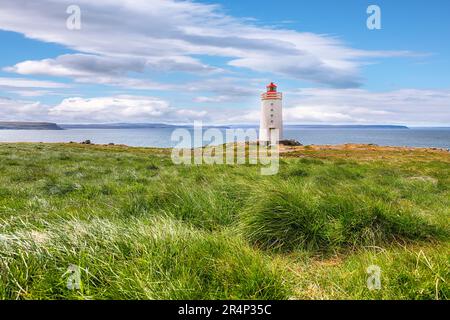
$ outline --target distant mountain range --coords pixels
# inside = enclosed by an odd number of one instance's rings
[[[11,121],[6,122],[0,121],[0,130],[4,129],[5,130],[62,130],[62,128],[55,123],[43,122],[9,122]]]
[[[400,125],[285,125],[285,127],[294,128],[335,128],[354,129],[410,129],[406,126]]]
[[[174,125],[159,123],[105,123],[103,124],[59,124],[60,127],[64,129],[133,129],[156,128],[161,128],[182,127],[186,127],[182,125]]]
[[[181,125],[158,123],[117,123],[95,124],[59,124],[47,122],[4,122],[0,121],[0,129],[25,130],[52,130],[75,129],[138,129],[161,128],[176,128],[183,127],[188,128],[193,126],[191,125]],[[410,129],[406,126],[396,125],[301,125],[285,124],[284,128],[315,129],[324,129],[328,128],[345,129]],[[209,128],[213,127],[218,128],[257,128],[259,124],[247,124],[235,125],[204,125],[204,127]]]

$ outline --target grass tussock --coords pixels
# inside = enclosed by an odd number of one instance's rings
[[[280,183],[275,186],[263,188],[256,193],[249,206],[243,213],[241,219],[241,225],[242,233],[253,243],[262,247],[286,250],[305,249],[317,251],[333,251],[364,246],[378,246],[394,241],[423,240],[440,238],[445,237],[447,231],[429,223],[412,211],[391,203],[387,203],[375,198],[355,194],[344,188],[331,194],[320,190],[308,184],[302,184]]]

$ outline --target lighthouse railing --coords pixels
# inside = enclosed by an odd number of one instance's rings
[[[261,99],[264,100],[281,99],[282,99],[282,93],[280,92],[268,92],[261,94]]]

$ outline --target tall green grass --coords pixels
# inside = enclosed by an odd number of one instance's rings
[[[301,184],[285,182],[274,185],[264,186],[256,192],[250,204],[242,214],[241,219],[241,226],[243,234],[252,242],[263,247],[287,250],[304,249],[322,251],[336,251],[348,248],[356,248],[362,246],[378,246],[393,241],[421,240],[446,238],[446,230],[431,224],[409,209],[390,203],[383,202],[379,199],[353,193],[345,187],[337,187],[334,193],[324,192],[310,184]]]
[[[297,297],[303,299],[407,299],[446,300],[450,299],[450,289],[449,282],[450,276],[448,246],[436,243],[426,244],[425,245],[408,247],[388,246],[384,248],[379,247],[372,250],[360,251],[345,258],[339,256],[322,261],[307,258],[289,264],[289,268],[293,270],[296,280],[295,292]],[[370,290],[366,284],[368,276],[367,267],[377,265],[381,269],[380,280],[381,289],[377,290]]]
[[[264,254],[252,249],[241,240],[225,234],[211,234],[196,230],[170,218],[156,217],[146,220],[136,220],[132,218],[127,222],[101,219],[93,219],[89,222],[71,219],[64,219],[44,229],[16,232],[4,237],[0,243],[0,249],[2,254],[0,278],[0,296],[7,299],[24,298],[42,299],[48,298],[101,299],[282,299],[288,297],[288,289],[283,283],[283,277],[267,260]],[[67,288],[64,274],[71,263],[81,268],[81,290],[72,291]]]
[[[0,297],[4,299],[284,299],[288,298],[429,299],[448,299],[448,253],[450,222],[450,155],[418,152],[384,154],[381,161],[378,154],[308,150],[281,159],[279,175],[261,176],[259,166],[233,165],[175,166],[167,150],[71,144],[0,144]],[[382,270],[382,291],[369,291],[365,285],[367,265],[378,264]],[[81,267],[81,290],[67,289],[67,267],[72,264]]]

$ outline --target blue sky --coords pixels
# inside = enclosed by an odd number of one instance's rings
[[[450,125],[450,62],[449,23],[450,2],[445,0],[421,1],[369,1],[361,0],[277,1],[254,0],[240,1],[203,1],[141,0],[125,2],[106,0],[100,6],[88,1],[43,0],[34,3],[24,0],[4,0],[0,10],[0,120],[43,120],[64,123],[87,122],[160,122],[189,123],[197,119],[209,123],[245,123],[258,122],[259,95],[268,81],[275,81],[284,93],[284,118],[287,123],[322,123],[401,124],[423,126],[437,126]],[[370,30],[366,27],[367,7],[373,3],[381,8],[381,30]],[[81,30],[70,30],[66,27],[67,7],[72,4],[78,5],[81,13]]]
[[[244,18],[249,17],[256,19],[258,24],[265,25],[273,25],[308,32],[333,35],[340,38],[346,43],[353,47],[370,50],[403,50],[432,55],[420,57],[378,60],[375,65],[364,68],[363,75],[366,79],[362,87],[374,90],[386,90],[404,87],[431,88],[450,88],[450,78],[447,70],[450,70],[450,41],[444,40],[450,37],[450,2],[446,0],[424,1],[413,0],[377,1],[357,0],[343,1],[329,0],[309,1],[285,0],[273,6],[273,1],[261,0],[248,0],[246,1],[220,1],[226,13]],[[366,8],[373,3],[380,7],[382,14],[382,29],[374,31],[366,28]],[[217,3],[217,1],[205,1],[209,3]]]

